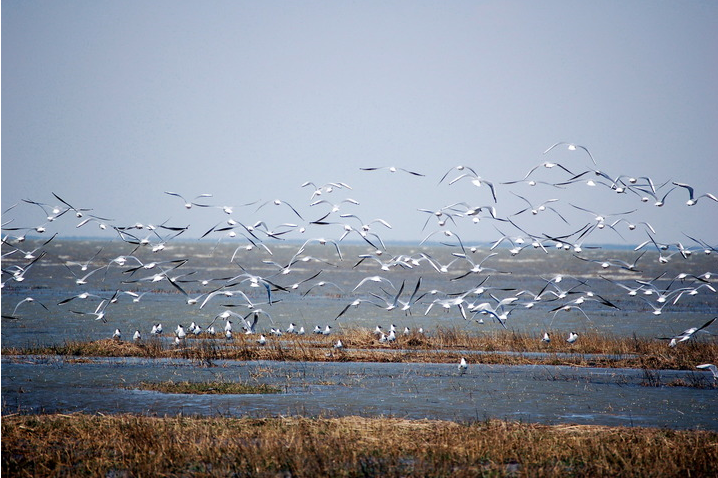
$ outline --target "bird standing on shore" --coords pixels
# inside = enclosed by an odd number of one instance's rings
[[[459,364],[458,365],[458,370],[461,375],[462,375],[466,372],[468,368],[468,364],[465,359],[466,358],[462,357]]]
[[[178,325],[175,331],[176,337],[181,340],[185,338],[186,337],[186,333],[182,325],[180,325],[182,324]]]

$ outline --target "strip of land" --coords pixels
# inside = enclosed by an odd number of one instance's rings
[[[328,336],[316,335],[301,336],[285,334],[280,337],[267,337],[267,345],[258,345],[256,336],[236,335],[233,339],[215,338],[186,339],[178,346],[168,339],[153,338],[136,341],[124,341],[109,339],[93,341],[70,341],[57,345],[35,345],[2,348],[3,356],[38,355],[51,355],[75,357],[112,357],[183,358],[208,363],[218,360],[272,360],[281,361],[336,362],[457,363],[463,355],[473,363],[516,365],[566,365],[584,367],[631,368],[658,370],[695,370],[696,365],[707,363],[718,363],[718,340],[714,337],[702,340],[692,340],[672,348],[667,345],[667,341],[633,337],[616,337],[587,333],[570,345],[557,333],[551,334],[555,338],[547,343],[538,336],[507,331],[488,334],[477,334],[455,329],[439,329],[430,335],[414,333],[398,336],[395,342],[383,343],[369,330],[359,328]],[[333,346],[340,339],[344,347],[338,349]]]

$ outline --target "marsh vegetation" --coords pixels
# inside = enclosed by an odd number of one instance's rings
[[[142,382],[138,384],[137,389],[142,390],[156,391],[162,393],[187,394],[256,394],[279,393],[281,389],[265,384],[254,384],[225,381],[203,381],[199,382],[191,381],[174,381],[171,380],[162,382]]]
[[[411,333],[397,336],[396,342],[382,343],[371,330],[364,328],[348,328],[328,336],[312,334],[304,336],[285,334],[280,337],[268,337],[267,345],[259,346],[254,336],[237,335],[231,340],[220,338],[188,338],[178,347],[168,340],[154,338],[137,341],[122,341],[111,339],[91,341],[69,341],[56,345],[33,345],[3,348],[2,355],[57,355],[73,357],[93,357],[186,358],[208,365],[217,360],[256,360],[334,362],[414,362],[455,363],[466,353],[473,353],[472,360],[476,363],[511,365],[531,364],[650,369],[693,370],[697,364],[718,361],[718,342],[713,338],[690,341],[673,348],[668,347],[666,341],[635,337],[621,337],[595,333],[582,334],[578,341],[569,344],[558,332],[550,333],[553,338],[549,343],[543,342],[538,334],[504,331],[485,333],[474,333],[456,328],[440,327],[430,334]],[[339,339],[345,346],[337,351],[332,345]]]
[[[295,477],[334,476],[457,476],[715,476],[718,472],[718,433],[705,431],[676,431],[659,429],[563,425],[551,426],[491,420],[469,423],[441,421],[351,417],[326,419],[288,418],[253,419],[177,417],[165,418],[131,415],[57,415],[5,416],[2,422],[2,467],[4,476],[291,476]]]

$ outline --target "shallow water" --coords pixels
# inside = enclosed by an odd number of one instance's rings
[[[322,363],[217,361],[213,367],[203,367],[185,360],[95,359],[90,363],[76,363],[60,358],[21,357],[2,360],[4,410],[110,413],[128,412],[159,415],[250,416],[304,415],[309,416],[390,416],[417,419],[427,418],[466,421],[494,418],[552,424],[563,423],[663,427],[679,429],[700,428],[718,430],[718,410],[715,406],[716,389],[667,386],[648,386],[642,370],[530,366],[504,366],[471,364],[467,373],[461,375],[453,364]],[[159,382],[169,380],[219,380],[269,384],[282,389],[280,394],[254,395],[201,395],[167,394],[136,389],[139,382]],[[705,374],[694,372],[661,371],[658,375],[663,384],[678,379],[708,384]]]
[[[461,420],[500,418],[547,423],[574,423],[718,429],[716,389],[673,386],[648,387],[645,371],[533,366],[508,367],[472,364],[468,373],[460,377],[454,364],[415,364],[219,362],[212,368],[181,360],[93,359],[91,363],[77,363],[61,358],[2,358],[2,411],[68,411],[257,416],[304,414],[312,416],[360,415]],[[312,245],[303,253],[323,260],[293,264],[291,274],[272,276],[272,281],[285,287],[321,271],[321,275],[292,292],[273,291],[273,304],[258,304],[267,300],[267,290],[243,283],[235,286],[272,317],[259,320],[258,331],[267,332],[271,326],[285,329],[291,321],[311,332],[315,325],[331,325],[337,330],[395,324],[399,330],[422,327],[430,335],[439,327],[454,327],[482,333],[501,330],[501,325],[487,315],[465,321],[457,307],[446,310],[437,305],[427,310],[433,299],[447,296],[431,289],[457,295],[481,284],[495,288],[481,294],[468,294],[467,300],[476,303],[507,297],[521,290],[540,291],[557,273],[565,276],[560,288],[597,294],[616,305],[620,310],[589,300],[579,310],[552,312],[562,301],[541,300],[531,308],[517,307],[506,322],[507,328],[541,335],[548,326],[559,335],[570,331],[607,333],[618,336],[669,337],[718,315],[718,295],[704,286],[695,296],[686,295],[673,305],[673,295],[660,315],[654,315],[647,301],[656,299],[641,293],[633,297],[601,276],[636,285],[635,280],[656,280],[659,288],[682,288],[686,283],[671,280],[681,273],[696,275],[718,270],[715,256],[697,255],[663,264],[646,254],[640,273],[616,269],[602,270],[597,264],[573,259],[566,251],[526,250],[514,258],[503,248],[484,265],[509,273],[472,274],[455,282],[450,279],[461,274],[461,267],[444,275],[425,265],[380,271],[373,259],[356,266],[356,256],[367,252],[365,246],[342,245],[343,261],[339,261],[332,246]],[[195,322],[205,328],[221,311],[247,312],[238,296],[213,298],[202,308],[190,304],[169,282],[133,281],[154,275],[151,270],[123,273],[129,266],[110,266],[93,274],[86,285],[77,285],[65,262],[89,258],[102,248],[94,264],[108,264],[111,259],[131,251],[131,246],[121,242],[55,241],[45,246],[49,253],[28,272],[25,281],[6,280],[2,292],[2,346],[61,344],[66,341],[108,339],[117,327],[128,340],[137,328],[147,337],[152,324],[161,322],[169,341],[176,325]],[[189,274],[178,280],[190,297],[201,297],[223,283],[215,280],[204,286],[191,280],[235,277],[244,272],[228,259],[235,249],[202,242],[180,242],[169,245],[159,256],[145,251],[141,261],[187,259],[187,263],[169,275]],[[133,388],[141,381],[218,379],[275,384],[284,391],[277,395],[189,396],[140,391]],[[406,300],[421,276],[421,292],[428,292],[407,314],[364,303],[334,321],[339,312],[356,298],[376,301],[389,294],[370,281],[354,293],[353,289],[363,278],[380,274],[398,287],[405,284],[401,298]],[[278,269],[262,260],[286,264],[296,252],[299,244],[273,246],[273,255],[242,251],[235,260],[254,274],[271,277]],[[85,291],[108,299],[117,290],[145,293],[137,303],[126,293],[106,309],[106,323],[90,316],[102,299],[75,299],[61,306],[58,302]],[[659,371],[663,385],[677,379],[710,385],[709,371]],[[444,263],[456,258],[441,247],[416,247],[391,245],[392,254],[414,254],[423,250]],[[629,250],[583,252],[585,257],[605,255],[629,260],[637,254]],[[13,254],[3,259],[3,269],[27,263]],[[50,309],[35,303],[18,303],[28,296]],[[488,254],[484,249],[476,253],[476,262]],[[699,334],[697,340],[713,340],[709,334]],[[333,283],[308,288],[320,280]]]

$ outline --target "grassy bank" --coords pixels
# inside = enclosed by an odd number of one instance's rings
[[[65,342],[61,345],[3,348],[2,355],[58,355],[76,357],[110,357],[185,358],[208,363],[222,359],[247,360],[314,361],[389,362],[419,362],[456,363],[465,351],[478,351],[483,353],[471,356],[472,363],[503,364],[531,364],[685,370],[694,370],[696,365],[707,362],[718,363],[718,342],[715,338],[684,343],[674,348],[668,347],[666,341],[631,337],[616,337],[587,333],[571,345],[556,333],[550,343],[541,342],[541,336],[504,331],[487,334],[477,334],[451,328],[439,329],[431,335],[418,334],[400,335],[394,343],[380,343],[374,334],[366,329],[356,328],[328,336],[318,335],[301,336],[285,334],[281,337],[270,337],[266,346],[257,345],[255,336],[237,335],[229,341],[222,338],[208,339],[187,339],[180,346],[155,338],[135,342],[111,340]],[[345,348],[337,350],[332,346],[340,338]],[[535,351],[543,354],[532,355]]]
[[[495,421],[460,424],[454,422],[351,417],[332,419],[276,418],[263,419],[193,418],[182,417],[164,418],[129,415],[107,416],[75,415],[5,416],[2,421],[2,476],[308,476],[498,476],[516,474],[523,476],[716,476],[718,472],[718,434],[712,432],[587,426],[552,426]]]

